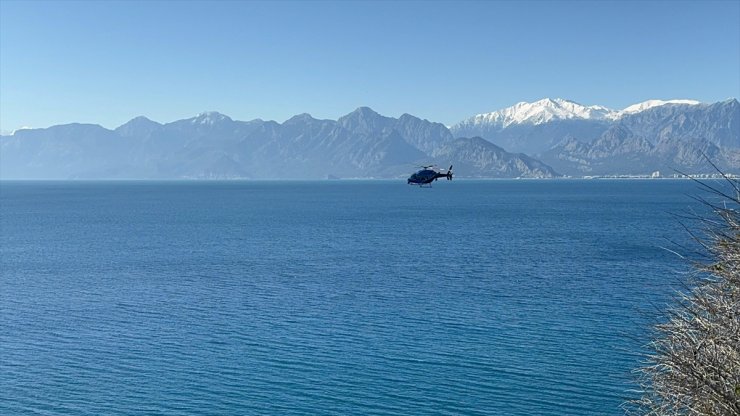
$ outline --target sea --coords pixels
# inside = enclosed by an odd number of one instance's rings
[[[634,370],[643,362],[652,329],[686,281],[696,245],[688,231],[696,224],[684,217],[702,213],[702,187],[689,180],[471,180],[437,181],[429,190],[393,180],[275,181],[0,181],[0,415],[622,415],[624,401],[637,397]]]

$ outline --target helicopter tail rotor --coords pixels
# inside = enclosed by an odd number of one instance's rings
[[[452,180],[453,175],[452,168],[453,166],[451,165],[448,170],[447,175],[446,173],[447,179],[448,180]]]

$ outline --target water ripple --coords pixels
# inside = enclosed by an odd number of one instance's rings
[[[344,183],[0,183],[0,375],[0,414],[65,415],[131,414],[442,415],[616,415],[629,384],[629,370],[636,364],[645,318],[636,311],[641,307],[668,299],[680,267],[668,253],[656,249],[673,225],[665,212],[685,202],[686,182],[469,182],[461,181],[453,186],[420,193],[392,182]],[[666,236],[681,241],[680,229]]]

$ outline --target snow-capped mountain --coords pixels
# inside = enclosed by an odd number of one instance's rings
[[[229,122],[233,120],[231,118],[218,112],[214,111],[207,111],[199,114],[194,118],[190,119],[191,124],[203,124],[212,125],[223,122]]]
[[[618,119],[624,116],[641,112],[647,110],[651,108],[662,106],[668,104],[677,104],[698,105],[702,103],[695,100],[679,99],[674,100],[650,100],[635,104],[627,107],[620,111],[615,113],[615,119]]]
[[[547,98],[532,103],[522,102],[504,109],[471,117],[451,127],[451,131],[455,137],[467,137],[480,136],[510,151],[521,152],[535,155],[547,150],[567,137],[574,137],[584,140],[594,140],[606,131],[610,126],[623,120],[659,108],[672,107],[687,108],[704,105],[695,100],[650,100],[629,106],[622,110],[614,110],[600,105],[586,106],[568,100]]]
[[[203,113],[195,117],[162,124],[139,116],[113,131],[91,124],[69,124],[40,129],[19,130],[10,135],[0,135],[0,179],[83,178],[315,178],[338,177],[405,177],[413,165],[435,163],[441,166],[455,165],[457,175],[473,177],[550,177],[559,175],[648,174],[657,170],[669,172],[674,168],[688,173],[708,173],[713,168],[706,163],[707,156],[727,173],[740,173],[740,104],[735,98],[711,104],[703,104],[688,100],[648,101],[616,112],[600,106],[587,107],[565,100],[547,100],[515,106],[490,117],[501,122],[472,124],[466,133],[459,126],[454,132],[458,139],[443,125],[405,114],[398,118],[383,116],[364,106],[336,120],[318,120],[307,114],[300,114],[282,123],[261,120],[239,121],[215,112]]]
[[[484,125],[497,127],[502,129],[513,125],[524,124],[537,125],[554,121],[571,120],[618,120],[624,116],[641,112],[651,108],[668,104],[682,104],[693,105],[702,104],[698,101],[682,99],[678,100],[649,100],[629,106],[622,110],[615,110],[599,105],[586,106],[573,101],[557,98],[545,98],[535,102],[520,102],[510,107],[492,112],[476,115],[453,126],[452,130]]]
[[[709,104],[674,103],[670,105],[655,105],[642,111],[626,114],[598,136],[571,136],[537,156],[562,173],[573,175],[608,175],[624,173],[647,174],[654,171],[671,172],[678,170],[685,172],[712,172],[713,168],[707,158],[725,172],[737,173],[740,168],[740,103],[735,99]]]
[[[575,102],[558,98],[554,99],[546,98],[532,103],[524,102],[517,103],[513,106],[500,110],[488,113],[476,115],[460,123],[452,128],[462,128],[463,126],[488,125],[505,128],[515,124],[531,124],[536,125],[557,120],[584,119],[595,119],[599,120],[608,118],[616,112],[603,106],[585,106]]]

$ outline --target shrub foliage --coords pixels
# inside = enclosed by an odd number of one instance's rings
[[[729,184],[729,193],[703,183],[720,202],[701,200],[711,208],[712,214],[695,218],[702,222],[704,234],[696,238],[707,258],[694,264],[695,275],[691,289],[680,295],[674,307],[669,310],[665,322],[656,326],[654,339],[649,345],[650,352],[643,367],[637,370],[642,397],[630,403],[627,413],[649,415],[740,415],[740,192],[737,181],[726,178],[725,184]]]

